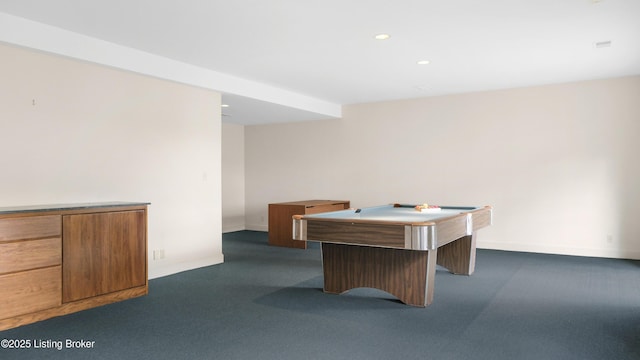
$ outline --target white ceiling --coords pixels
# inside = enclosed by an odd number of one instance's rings
[[[1,0],[0,12],[149,53],[267,86],[264,95],[245,94],[235,89],[218,89],[230,107],[223,110],[223,121],[245,124],[286,121],[312,120],[331,117],[325,113],[292,103],[270,101],[267,91],[277,89],[331,104],[341,105],[605,78],[640,74],[640,0],[292,0]],[[378,33],[389,33],[390,39],[382,41],[373,38]],[[610,40],[610,47],[598,48],[593,44]],[[430,60],[429,65],[417,65],[417,60]]]

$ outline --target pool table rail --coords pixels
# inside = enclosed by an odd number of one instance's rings
[[[367,219],[337,217],[333,218],[316,218],[299,215],[293,215],[293,239],[298,240],[324,242],[342,244],[350,244],[402,249],[427,251],[432,250],[461,238],[468,236],[479,229],[490,225],[492,220],[492,209],[489,205],[481,208],[433,220],[423,221],[387,221]]]
[[[362,245],[379,247],[398,248],[402,249],[407,246],[406,240],[407,236],[404,224],[391,224],[380,222],[347,221],[343,219],[333,220],[315,220],[310,222],[304,219],[294,220],[294,239],[301,240]]]
[[[493,212],[491,206],[486,206],[469,212],[473,218],[471,232],[473,232],[485,227],[492,225],[492,220]]]

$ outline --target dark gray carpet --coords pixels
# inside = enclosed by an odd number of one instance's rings
[[[148,296],[0,332],[0,339],[20,339],[34,342],[63,341],[63,349],[0,349],[0,359],[336,359],[582,359],[640,359],[640,261],[619,260],[479,250],[475,274],[469,277],[452,275],[445,271],[437,271],[434,303],[425,309],[402,305],[390,294],[371,289],[357,289],[339,296],[322,293],[322,273],[319,246],[304,250],[267,246],[267,233],[242,231],[223,235],[225,263],[152,280]],[[95,341],[93,349],[65,349],[66,339]]]

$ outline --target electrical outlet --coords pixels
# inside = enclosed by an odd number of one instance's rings
[[[160,249],[158,250],[154,250],[153,253],[153,259],[156,260],[164,259],[165,257],[164,249]]]

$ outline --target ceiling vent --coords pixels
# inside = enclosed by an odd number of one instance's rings
[[[611,47],[612,43],[613,42],[609,40],[607,41],[602,41],[596,42],[594,43],[594,47],[599,49],[602,48],[606,48]]]

